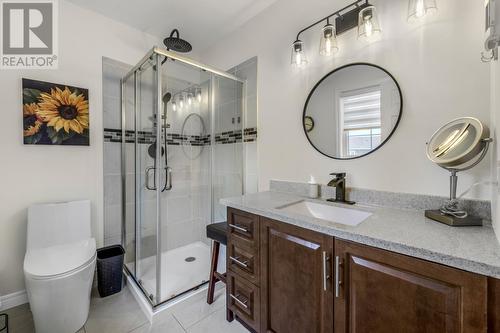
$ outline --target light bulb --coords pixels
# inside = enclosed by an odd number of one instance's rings
[[[371,21],[371,18],[367,16],[366,18],[365,16],[365,23],[364,21],[365,28],[365,32],[367,37],[368,37],[372,36],[373,32],[373,25]]]
[[[199,103],[200,102],[202,101],[202,95],[201,88],[200,88],[197,90],[196,97]]]
[[[187,96],[188,105],[192,105],[193,101],[193,96],[190,92]]]
[[[175,111],[177,110],[177,105],[175,101],[173,102],[172,103],[172,110]]]
[[[416,7],[415,16],[418,18],[423,17],[425,14],[425,10],[424,1],[422,0],[417,0]]]
[[[408,11],[408,19],[409,21],[422,18],[428,14],[433,12],[437,10],[437,7],[436,0],[409,0]]]
[[[369,38],[375,35],[380,33],[381,31],[378,20],[376,8],[373,6],[369,6],[362,9],[359,14],[358,25],[358,38]]]
[[[335,34],[334,26],[328,23],[328,24],[323,27],[320,39],[320,47],[319,54],[325,56],[329,56],[338,51],[337,42]]]
[[[300,52],[297,52],[295,56],[295,64],[299,66],[301,65],[302,61],[302,56]]]
[[[179,98],[179,107],[181,110],[184,106],[184,99],[181,95]]]
[[[303,51],[303,42],[299,40],[296,40],[293,44],[292,50],[291,61],[292,66],[299,67],[303,66],[304,65],[308,62],[306,57]]]

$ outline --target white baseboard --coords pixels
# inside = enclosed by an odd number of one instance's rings
[[[1,296],[0,297],[0,311],[3,311],[23,304],[28,303],[28,299],[27,294],[25,290],[21,290],[13,293]]]

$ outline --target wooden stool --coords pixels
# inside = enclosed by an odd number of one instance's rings
[[[227,223],[225,222],[211,224],[206,226],[206,233],[208,238],[213,240],[212,254],[211,263],[207,301],[208,304],[212,304],[214,300],[214,291],[216,282],[221,281],[226,284],[226,274],[221,274],[216,271],[217,267],[219,254],[220,244],[227,245]]]

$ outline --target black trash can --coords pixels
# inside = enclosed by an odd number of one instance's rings
[[[0,333],[9,333],[8,320],[8,315],[6,314],[0,314]]]
[[[98,291],[100,296],[105,297],[120,292],[122,288],[122,284],[123,274],[122,269],[125,251],[121,245],[112,245],[97,250],[97,264],[98,286]]]

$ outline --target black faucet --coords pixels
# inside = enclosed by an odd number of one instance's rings
[[[331,187],[335,187],[336,191],[336,196],[335,198],[327,199],[327,201],[331,202],[335,202],[348,204],[351,205],[355,204],[355,202],[346,200],[346,173],[332,173],[329,175],[335,176],[335,178],[330,181],[327,185],[327,186]]]

